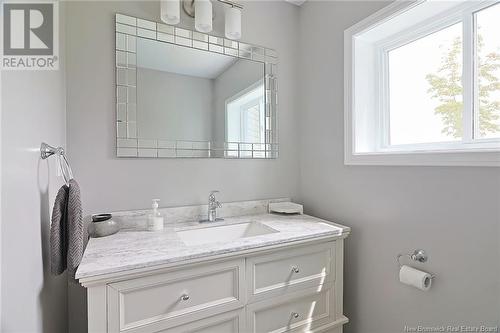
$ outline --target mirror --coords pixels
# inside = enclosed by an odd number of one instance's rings
[[[138,39],[137,50],[137,136],[146,139],[221,142],[265,143],[264,129],[265,125],[264,105],[265,101],[264,76],[264,64],[248,60],[215,53],[158,42],[146,39]]]
[[[210,158],[276,158],[278,153],[276,117],[276,53],[270,50],[221,38],[117,14],[116,18],[117,108],[117,157],[187,157]]]

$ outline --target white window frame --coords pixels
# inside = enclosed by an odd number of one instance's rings
[[[264,95],[265,100],[265,89],[264,80],[260,79],[241,91],[230,97],[225,100],[224,114],[225,118],[224,126],[225,128],[225,140],[229,145],[229,150],[225,153],[226,157],[238,157],[240,154],[239,148],[240,144],[249,144],[245,142],[238,143],[229,141],[228,124],[228,104],[229,104],[250,93],[261,86],[263,87]],[[240,114],[240,142],[241,140],[241,130],[243,121]],[[261,104],[259,111],[263,111]],[[264,141],[265,139],[265,129],[264,131]],[[250,156],[252,153],[250,150]]]
[[[491,1],[482,1],[466,2],[441,16],[420,24],[417,28],[413,27],[384,40],[376,42],[375,47],[376,76],[378,80],[375,91],[375,104],[370,112],[374,112],[375,123],[374,138],[375,142],[373,151],[360,153],[355,151],[356,138],[355,113],[355,103],[354,74],[356,69],[354,65],[355,50],[354,45],[354,39],[362,33],[383,22],[411,8],[420,4],[425,1],[417,1],[409,2],[397,1],[348,29],[344,33],[344,63],[345,153],[344,159],[346,165],[448,165],[481,166],[500,166],[500,139],[472,139],[477,121],[473,121],[472,114],[477,116],[478,112],[472,112],[473,108],[477,107],[473,94],[476,90],[474,86],[475,82],[474,75],[475,46],[474,42],[475,24],[472,18],[475,13],[496,3]],[[464,137],[462,141],[396,145],[389,145],[388,52],[404,45],[450,26],[460,22],[463,26],[463,71]]]
[[[262,125],[263,117],[262,117],[264,109],[263,107],[264,103],[261,98],[257,98],[252,100],[241,106],[240,113],[240,141],[247,143],[251,142],[254,143],[265,143],[265,130]],[[258,108],[259,116],[259,132],[260,142],[254,142],[242,139],[241,136],[242,134],[246,135],[247,130],[249,126],[248,125],[248,120],[247,115],[245,111],[255,106],[259,107]]]

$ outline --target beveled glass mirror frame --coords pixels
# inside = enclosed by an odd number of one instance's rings
[[[210,35],[117,13],[115,17],[116,33],[116,151],[117,157],[172,158],[247,158],[274,159],[278,157],[277,90],[277,66],[278,60],[276,51],[259,46],[231,40],[221,37]],[[264,64],[265,110],[265,143],[258,143],[195,141],[178,140],[174,141],[145,139],[138,137],[137,132],[137,101],[137,38],[143,38],[184,47],[192,48],[262,63]]]

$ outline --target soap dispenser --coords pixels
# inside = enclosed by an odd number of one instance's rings
[[[161,200],[159,199],[153,199],[152,202],[152,208],[153,208],[152,212],[153,213],[148,216],[148,230],[152,231],[156,231],[163,230],[164,226],[164,219],[163,217],[158,210],[159,204],[157,203]]]

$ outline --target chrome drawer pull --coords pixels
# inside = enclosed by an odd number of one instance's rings
[[[299,313],[293,312],[291,313],[291,317],[293,317],[295,319],[299,318],[300,314],[299,316]]]
[[[190,295],[184,294],[179,298],[183,301],[185,301],[189,300],[190,297],[188,296]]]
[[[298,267],[297,266],[293,266],[292,269],[292,273],[299,273],[300,271]]]

